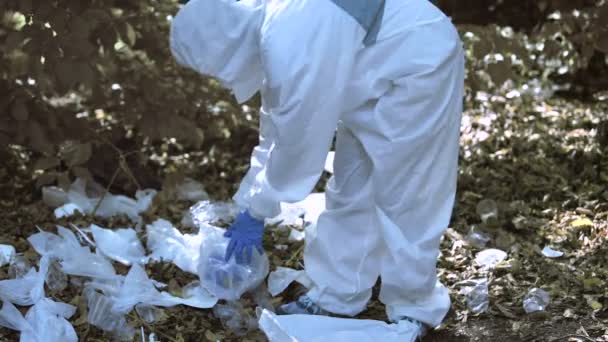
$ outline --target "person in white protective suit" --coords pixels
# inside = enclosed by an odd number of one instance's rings
[[[295,202],[304,199],[312,190],[320,177],[333,137],[337,134],[333,176],[326,189],[327,204],[312,236],[308,236],[304,257],[306,271],[314,285],[296,305],[311,313],[323,311],[352,317],[365,309],[377,280],[381,279],[380,300],[385,304],[389,320],[419,322],[420,328],[438,326],[449,310],[450,300],[447,289],[437,281],[436,265],[441,237],[449,223],[455,198],[464,82],[464,53],[458,33],[448,17],[427,0],[193,0],[182,8],[172,22],[171,47],[177,61],[203,74],[215,77],[231,90],[241,104],[261,90],[260,143],[253,151],[250,168],[234,198],[243,211],[228,232],[235,257],[251,252],[252,246],[260,250],[264,218],[278,216],[281,202]]]

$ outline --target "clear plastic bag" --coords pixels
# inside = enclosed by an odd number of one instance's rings
[[[203,224],[200,228],[202,233],[202,239],[198,269],[201,285],[217,298],[232,301],[237,300],[246,292],[254,289],[261,284],[266,277],[269,271],[269,264],[267,256],[264,254],[260,255],[257,251],[253,252],[252,260],[250,264],[238,264],[233,257],[227,263],[225,260],[225,254],[229,239],[223,236],[224,230]]]

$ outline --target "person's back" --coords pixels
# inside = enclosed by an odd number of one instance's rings
[[[256,246],[261,249],[262,218],[277,216],[281,201],[292,202],[300,200],[310,193],[319,178],[336,129],[337,135],[334,174],[327,187],[327,208],[319,219],[315,234],[308,239],[305,251],[305,268],[314,285],[305,298],[283,309],[291,312],[298,308],[312,313],[323,310],[342,315],[355,315],[364,310],[378,277],[382,279],[381,301],[386,305],[389,319],[418,321],[430,326],[437,326],[447,313],[450,303],[448,292],[437,280],[435,267],[440,238],[449,224],[456,188],[459,131],[463,97],[464,55],[457,32],[447,17],[426,0],[291,0],[211,1],[195,0],[176,17],[172,34],[172,45],[178,60],[206,74],[218,77],[243,101],[258,88],[262,93],[260,143],[253,152],[251,167],[234,199],[245,211],[229,231],[233,244],[227,255],[240,257],[243,250]],[[217,56],[232,57],[228,60],[218,60]],[[225,51],[207,53],[211,48]],[[207,20],[200,28],[193,27]]]

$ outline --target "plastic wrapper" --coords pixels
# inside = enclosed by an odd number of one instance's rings
[[[12,259],[9,266],[8,273],[9,278],[15,279],[22,278],[29,272],[32,267],[28,260],[24,256],[20,255],[15,255]]]
[[[544,311],[550,303],[550,297],[549,293],[541,289],[537,288],[532,288],[527,294],[524,298],[523,302],[523,306],[526,313],[530,313],[540,311]]]
[[[461,289],[461,294],[465,295],[467,306],[473,313],[478,314],[482,313],[487,311],[489,307],[489,299],[488,280],[484,278],[482,279],[475,279],[467,281],[470,285],[465,287]]]
[[[91,288],[85,288],[84,293],[85,297],[87,300],[88,311],[87,316],[87,321],[100,329],[110,333],[119,339],[126,340],[131,340],[135,334],[134,328],[128,325],[124,315],[113,312],[112,307],[113,301],[106,296],[97,292]]]
[[[45,281],[49,290],[52,291],[62,291],[67,288],[68,282],[68,278],[66,274],[62,270],[60,265],[57,261],[53,260],[50,264],[48,272],[46,276],[46,280]]]
[[[556,250],[553,249],[546,245],[542,251],[543,256],[547,257],[548,258],[558,258],[563,256],[564,254],[563,252]]]
[[[147,263],[148,259],[145,255],[145,251],[134,229],[124,229],[110,230],[93,225],[90,227],[97,247],[107,257],[120,263],[128,266],[134,263],[143,264]]]
[[[21,341],[28,340],[42,342],[75,342],[79,340],[74,329],[67,319],[71,317],[76,312],[76,307],[65,303],[55,302],[47,298],[38,301],[27,313],[25,318],[32,328],[32,332],[30,336],[27,332],[22,332]]]
[[[108,193],[104,195],[104,190],[98,184],[79,178],[71,185],[69,190],[66,192],[56,187],[49,187],[43,188],[43,201],[51,207],[56,207],[55,214],[56,218],[73,216],[76,211],[86,214],[90,214],[94,211],[97,216],[109,218],[116,215],[123,214],[127,215],[130,219],[138,219],[140,213],[148,209],[157,191],[149,189],[136,192],[136,199],[120,195],[115,195]]]
[[[309,289],[312,285],[312,281],[303,270],[295,270],[290,268],[282,267],[277,267],[276,271],[271,272],[268,278],[268,289],[271,295],[276,296],[285,290],[292,282],[296,281],[305,287]]]
[[[72,275],[96,278],[112,278],[116,277],[115,271],[109,260],[103,255],[96,253],[92,253],[89,247],[82,246],[74,233],[64,227],[58,226],[58,232],[59,236],[46,232],[40,232],[29,237],[28,240],[34,249],[41,255],[59,259],[61,261],[62,271],[67,274]]]
[[[225,260],[225,254],[229,239],[224,237],[224,230],[210,226],[204,225],[199,229],[203,236],[201,245],[198,272],[202,286],[208,290],[217,298],[232,301],[238,300],[244,293],[255,288],[260,285],[267,275],[269,270],[269,263],[266,254],[261,255],[256,251],[253,252],[252,259],[250,264],[238,264],[233,257],[227,263]]]
[[[473,225],[470,229],[468,234],[466,235],[465,240],[475,247],[481,248],[485,247],[490,240],[490,238],[487,234],[480,230],[477,226]]]
[[[404,320],[394,324],[388,324],[381,321],[357,319],[349,319],[310,315],[290,315],[278,316],[267,310],[263,310],[259,319],[259,327],[265,334],[270,342],[349,342],[353,341],[362,342],[416,342],[421,328],[412,322]]]
[[[183,289],[182,293],[182,297],[176,297],[166,292],[157,291],[157,284],[149,279],[145,271],[141,266],[134,264],[125,278],[117,294],[113,298],[112,311],[125,314],[131,311],[135,305],[142,304],[167,307],[181,304],[199,308],[211,308],[217,303],[217,299],[202,288],[196,283]],[[105,293],[110,291],[103,291]]]
[[[475,258],[475,262],[479,265],[486,269],[491,269],[495,267],[499,263],[507,259],[507,253],[501,250],[497,249],[487,249],[477,253]]]
[[[50,261],[48,257],[41,257],[39,269],[37,272],[34,268],[29,270],[27,274],[22,278],[12,279],[0,281],[0,298],[8,301],[14,304],[25,306],[32,305],[36,303],[44,297],[44,284]]]
[[[237,215],[239,210],[235,203],[227,202],[221,202],[201,201],[191,207],[189,211],[191,216],[192,221],[195,227],[200,227],[206,224],[214,223],[220,221],[228,221],[232,219]]]
[[[257,323],[254,317],[253,317],[246,312],[240,303],[236,302],[229,302],[226,304],[218,304],[212,308],[214,316],[220,320],[225,329],[229,330],[238,336],[244,336],[249,332],[257,328]]]
[[[157,321],[163,314],[162,309],[156,307],[151,305],[143,304],[138,304],[134,307],[137,313],[141,319],[148,323],[153,323]]]
[[[183,234],[178,230],[168,221],[160,219],[146,226],[147,242],[147,248],[152,253],[148,256],[151,260],[172,262],[182,270],[188,272],[195,274],[197,273],[200,249],[202,238],[201,233],[197,234]]]

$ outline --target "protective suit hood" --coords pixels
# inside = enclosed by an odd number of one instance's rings
[[[236,2],[232,0],[194,0],[188,2],[178,13],[172,23],[170,39],[171,50],[178,63],[202,74],[217,78],[224,86],[231,89],[239,103],[244,102],[250,98],[260,89],[264,77],[259,50],[259,40],[260,28],[264,19],[265,6],[263,0],[247,0]]]

